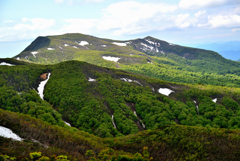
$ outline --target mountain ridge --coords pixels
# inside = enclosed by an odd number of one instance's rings
[[[216,52],[200,49],[185,47],[163,41],[149,36],[142,39],[126,40],[122,41],[116,40],[98,38],[90,35],[78,34],[66,34],[64,35],[50,36],[38,38],[34,41],[22,52],[13,58],[32,63],[43,64],[55,64],[63,61],[74,60],[84,61],[86,62],[104,67],[113,68],[118,68],[127,71],[129,71],[169,81],[188,83],[192,84],[201,82],[205,84],[220,85],[239,87],[238,80],[240,80],[240,64],[238,63],[224,58]],[[41,40],[48,39],[45,41]]]

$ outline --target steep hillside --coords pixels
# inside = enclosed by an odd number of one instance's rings
[[[225,86],[240,87],[240,64],[236,62],[225,59],[216,52],[205,50],[180,46],[156,39],[152,37],[147,37],[143,39],[138,39],[125,41],[121,41],[97,38],[89,35],[77,34],[64,34],[66,35],[39,37],[28,46],[23,52],[13,58],[20,60],[41,64],[52,64],[70,60],[78,60],[105,67],[116,68],[141,74],[169,81],[194,84],[199,83]]]
[[[123,71],[91,65],[85,62],[73,61],[69,61],[54,65],[35,65],[31,64],[27,65],[6,66],[4,65],[0,66],[1,71],[0,84],[0,101],[2,109],[27,114],[52,124],[67,127],[64,123],[63,120],[69,123],[74,127],[92,134],[102,137],[114,137],[133,134],[146,129],[153,129],[159,126],[174,124],[187,125],[205,127],[236,128],[240,128],[239,119],[240,105],[240,93],[239,88],[229,88],[216,86],[179,84],[165,81]],[[43,101],[39,95],[39,85],[41,81],[46,80],[48,74],[48,79],[43,92]]]
[[[46,156],[40,160],[56,160],[60,158],[66,158],[71,161],[78,160],[82,160],[80,161],[99,159],[99,161],[104,161],[107,159],[122,161],[133,161],[131,160],[145,161],[154,160],[152,161],[195,160],[226,160],[233,161],[239,159],[240,141],[240,131],[235,129],[234,130],[196,127],[174,125],[168,126],[160,126],[153,130],[146,130],[133,135],[129,135],[124,137],[118,137],[113,139],[109,138],[103,139],[81,131],[73,131],[60,127],[51,125],[40,120],[27,115],[6,111],[0,109],[0,127],[2,126],[10,129],[16,134],[21,137],[22,141],[18,141],[6,138],[0,136],[0,159],[7,158],[8,156],[15,157],[16,161],[31,160],[35,160],[42,156]]]

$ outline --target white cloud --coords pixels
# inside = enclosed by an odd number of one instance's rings
[[[218,6],[230,3],[230,2],[234,2],[234,0],[182,0],[179,2],[179,6],[180,8],[191,9],[203,8],[212,7]]]
[[[194,17],[198,17],[205,14],[206,13],[205,9],[204,11],[201,10],[194,14],[196,16]]]
[[[239,6],[235,8],[234,11],[235,14],[240,14],[240,6]]]
[[[20,31],[26,30],[24,31],[31,30],[42,30],[46,29],[55,25],[55,21],[54,19],[50,19],[36,18],[32,19],[24,18],[22,19],[22,23],[17,24],[10,28],[13,30]]]
[[[233,30],[232,28],[232,32],[240,32],[240,28],[234,28]]]
[[[7,23],[12,23],[14,21],[12,20],[5,20],[2,22]]]
[[[194,39],[203,39],[217,37],[215,38],[220,37],[228,37],[232,35],[230,34],[214,34],[212,35],[206,35],[194,37]]]
[[[99,3],[104,1],[106,0],[85,0],[85,2],[90,3]]]
[[[208,20],[209,20],[208,24],[213,28],[226,27],[236,27],[240,26],[240,16],[238,15],[217,15],[215,16],[208,16]]]
[[[177,16],[175,20],[176,25],[181,28],[186,28],[190,26],[189,17],[191,16],[188,14],[181,14],[177,15]]]
[[[60,4],[64,2],[64,0],[54,0],[55,3]]]
[[[95,26],[98,24],[99,20],[95,19],[77,19],[71,18],[73,19],[65,19],[64,22],[66,22],[66,23],[61,30],[61,32],[74,33],[83,33],[87,34],[94,30]]]
[[[143,31],[147,31],[146,27],[151,25],[143,22],[147,22],[145,21],[151,22],[158,15],[174,12],[177,8],[177,6],[165,4],[163,3],[141,3],[133,1],[124,1],[126,2],[121,2],[113,4],[109,6],[104,10],[103,11],[104,15],[98,27],[99,30],[114,30],[114,34],[118,34],[119,35],[127,32],[132,33],[137,33]],[[141,27],[138,26],[141,25]]]

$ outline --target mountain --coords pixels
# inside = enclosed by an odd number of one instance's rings
[[[236,60],[240,59],[240,41],[230,41],[228,42],[212,43],[203,44],[197,45],[193,45],[196,47],[205,49],[210,50],[216,51],[217,52],[225,58],[227,59]]]
[[[143,39],[139,39],[124,41],[105,39],[94,37],[89,35],[77,34],[67,34],[55,36],[39,37],[35,40],[22,52],[13,58],[27,62],[41,64],[53,64],[69,60],[77,60],[86,62],[104,67],[116,68],[153,77],[169,81],[192,84],[199,83],[226,86],[239,87],[240,64],[238,63],[224,58],[216,52],[193,48],[185,47],[173,44],[151,37],[147,37]]]
[[[106,68],[79,61],[67,61],[52,65],[43,65],[23,62],[13,59],[1,59],[0,64],[0,102],[1,106],[0,115],[0,126],[8,128],[25,140],[20,143],[0,136],[0,154],[4,154],[17,157],[19,160],[29,156],[29,153],[41,151],[43,155],[50,157],[54,154],[58,156],[64,154],[71,160],[90,160],[85,154],[90,154],[101,159],[103,154],[117,158],[131,158],[143,156],[147,158],[153,157],[153,160],[188,160],[192,158],[200,160],[210,160],[215,157],[219,160],[234,160],[238,157],[239,145],[239,130],[240,94],[239,88],[223,87],[199,84],[191,85],[170,82],[117,69]]]

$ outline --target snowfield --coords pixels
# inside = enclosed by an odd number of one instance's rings
[[[13,131],[5,127],[1,126],[0,127],[0,136],[7,138],[10,138],[14,140],[20,141],[24,140],[23,139],[19,137],[19,136],[12,132]]]
[[[96,81],[96,79],[93,79],[89,77],[88,81],[91,82]]]
[[[175,92],[167,88],[161,88],[157,91],[160,93],[164,95],[169,96],[171,94],[169,93]]]
[[[4,62],[1,62],[0,65],[11,66],[15,66],[15,65]]]
[[[115,57],[107,56],[102,56],[103,59],[116,62],[120,59],[119,57]]]
[[[86,41],[82,41],[79,43],[78,44],[82,46],[88,45],[90,44]]]
[[[217,102],[217,98],[213,99],[211,100],[216,103]]]
[[[114,127],[115,129],[116,127],[116,126],[114,122],[114,116],[112,114],[112,123]]]
[[[64,121],[65,124],[71,127],[71,124]]]
[[[36,52],[31,52],[31,53],[36,59],[36,54],[39,52],[34,51]]]
[[[124,43],[115,42],[111,43],[119,46],[127,46],[127,43],[124,42]]]
[[[40,83],[38,89],[37,87],[38,93],[43,101],[44,94],[43,96],[44,89],[44,85],[45,86],[50,77],[51,73],[49,73],[48,76],[49,77],[45,80],[41,82]]]

